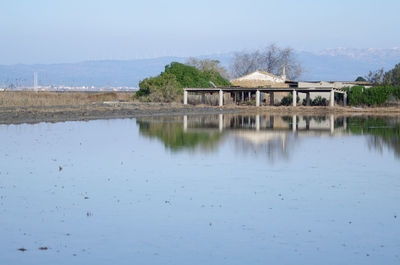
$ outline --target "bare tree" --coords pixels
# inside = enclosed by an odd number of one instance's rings
[[[383,84],[384,80],[384,69],[382,68],[373,72],[371,70],[366,77],[367,81],[376,84]]]
[[[299,77],[303,72],[303,68],[297,60],[294,53],[293,49],[289,48],[281,48],[275,45],[276,44],[272,44],[261,50],[256,50],[249,53],[247,52],[235,53],[233,61],[231,67],[232,77],[239,77],[248,74],[257,70],[265,71],[279,76],[282,72],[283,67],[285,67],[288,78],[293,80]]]
[[[188,65],[193,66],[200,70],[204,72],[209,71],[214,71],[218,72],[221,76],[227,79],[230,77],[228,72],[225,68],[220,65],[220,61],[218,60],[204,59],[203,60],[197,59],[193,57],[190,57],[186,62],[185,64]]]

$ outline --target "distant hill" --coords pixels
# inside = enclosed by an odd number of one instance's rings
[[[298,52],[298,58],[307,71],[302,77],[303,80],[322,80],[343,81],[354,80],[359,76],[363,76],[367,75],[369,71],[374,71],[383,68],[387,71],[393,68],[395,64],[400,63],[400,48],[384,49],[356,49],[338,48],[336,49],[326,49],[315,53],[307,52]]]
[[[10,84],[16,84],[28,86],[32,86],[33,82],[33,73],[38,72],[39,85],[60,85],[83,86],[94,86],[98,87],[107,86],[124,86],[137,87],[140,80],[150,76],[155,76],[164,70],[164,66],[172,61],[183,62],[188,58],[178,57],[161,57],[152,59],[127,60],[88,61],[77,63],[46,64],[28,65],[0,65],[0,87],[8,86]],[[371,70],[376,70],[383,67],[387,70],[391,69],[396,63],[400,63],[400,48],[384,49],[353,49],[340,48],[336,49],[328,49],[316,52],[296,51],[299,60],[302,64],[306,71],[299,79],[304,80],[354,80],[359,76],[364,76]],[[232,60],[234,53],[202,55],[197,58],[210,58],[220,60],[222,65],[228,68]]]
[[[33,85],[33,73],[37,71],[38,75],[39,85],[59,85],[82,86],[94,86],[98,87],[105,86],[126,86],[137,87],[140,80],[146,77],[158,75],[164,68],[164,66],[172,61],[183,62],[186,58],[172,57],[163,57],[152,59],[128,60],[124,61],[120,60],[94,61],[89,61],[77,63],[48,64],[26,65],[0,65],[0,87],[10,83],[31,86]]]

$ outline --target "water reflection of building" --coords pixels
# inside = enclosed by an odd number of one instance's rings
[[[188,116],[183,116],[183,127],[186,132],[189,129],[218,129],[221,131],[230,130],[244,129],[252,131],[250,134],[253,134],[253,131],[262,131],[267,135],[269,134],[273,135],[291,132],[295,132],[299,135],[341,135],[347,127],[346,119],[342,118],[337,118],[333,115],[327,116],[300,116],[296,115],[288,116],[260,115],[243,115],[217,114],[219,115],[201,116],[191,116],[188,122]]]
[[[259,155],[266,154],[271,159],[279,157],[287,157],[291,150],[305,137],[332,137],[346,135],[362,135],[368,138],[368,145],[375,150],[382,151],[384,147],[394,151],[397,157],[400,157],[400,120],[384,117],[336,117],[332,115],[324,116],[305,116],[295,115],[289,116],[255,115],[216,114],[204,116],[185,116],[141,118],[136,121],[142,136],[161,140],[167,148],[174,151],[185,150],[198,150],[212,152],[223,142],[227,140],[241,151]]]
[[[183,116],[183,123],[184,131],[188,132],[202,130],[218,130],[234,137],[234,146],[242,152],[250,152],[254,154],[266,154],[271,161],[275,158],[289,158],[289,149],[296,145],[298,141],[301,137],[312,136],[331,136],[340,135],[344,132],[346,124],[345,119],[335,119],[334,115],[318,117],[300,116],[295,115],[289,116],[259,115],[236,115],[221,114],[205,117],[193,117]]]

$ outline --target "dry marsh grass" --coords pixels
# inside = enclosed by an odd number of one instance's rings
[[[4,91],[0,93],[0,107],[28,107],[37,106],[41,107],[46,106],[61,106],[80,105],[96,103],[100,103],[106,101],[125,100],[129,100],[133,94],[128,92],[125,93],[121,92],[118,93],[114,92],[46,92],[41,91],[37,92],[31,91]]]

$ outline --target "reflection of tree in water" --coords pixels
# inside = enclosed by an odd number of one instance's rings
[[[213,150],[221,138],[222,134],[218,132],[184,132],[182,121],[182,118],[169,119],[164,119],[158,120],[150,119],[146,120],[146,119],[137,120],[137,124],[139,125],[139,132],[144,136],[151,138],[151,139],[156,138],[160,140],[164,143],[165,147],[170,149],[174,151],[178,151],[184,149],[195,149],[197,146],[205,150]]]
[[[290,158],[290,150],[294,145],[296,141],[295,135],[291,134],[287,134],[282,132],[282,134],[276,134],[268,139],[264,138],[264,141],[253,141],[249,139],[249,135],[245,137],[240,134],[235,134],[234,139],[234,146],[236,150],[241,153],[245,153],[256,156],[265,156],[271,162],[282,159],[287,160]],[[247,132],[247,134],[253,134],[255,136],[258,134],[255,132]]]
[[[354,134],[369,135],[368,140],[368,147],[382,152],[385,147],[394,151],[396,157],[400,158],[400,126],[399,122],[392,118],[373,118],[369,117],[363,118],[358,117],[356,118],[348,118],[348,131]]]

